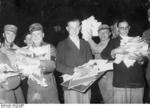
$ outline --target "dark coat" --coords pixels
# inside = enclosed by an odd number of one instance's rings
[[[92,54],[89,44],[83,40],[80,39],[80,49],[77,48],[75,44],[74,44],[70,38],[68,38],[64,40],[59,43],[57,47],[57,52],[56,67],[57,71],[58,71],[64,74],[68,74],[72,75],[74,73],[73,71],[74,67],[76,67],[82,65],[87,62],[91,59],[92,59]]]
[[[134,65],[128,68],[127,69],[126,65],[122,62],[118,64],[114,63],[114,67],[113,82],[113,86],[123,88],[135,88],[144,87],[145,83],[144,76],[145,75],[144,72],[142,65],[137,62],[134,63]],[[102,55],[101,53],[102,58],[112,60],[114,59],[111,57],[111,51],[116,48],[120,46],[120,40],[121,40],[120,36],[116,38],[111,40],[108,44],[107,47],[103,50]]]

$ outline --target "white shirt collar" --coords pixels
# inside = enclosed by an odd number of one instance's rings
[[[69,36],[70,40],[71,39],[78,49],[80,49],[80,40],[77,36],[77,38],[72,37],[74,36]]]

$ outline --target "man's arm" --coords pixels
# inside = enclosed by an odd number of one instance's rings
[[[87,52],[87,62],[91,59],[93,59],[92,54],[91,48],[89,44],[89,43],[86,42]]]
[[[56,60],[56,50],[54,46],[52,45],[50,45],[50,54],[51,52],[50,56],[50,60],[42,60],[41,59],[40,64],[42,71],[47,73],[48,72],[53,72],[56,67],[56,62],[55,64]]]
[[[5,80],[5,81],[0,84],[0,86],[6,90],[11,90],[17,88],[20,84],[20,80],[21,82],[20,76],[16,76],[8,78]]]
[[[103,59],[106,59],[113,60],[113,58],[111,54],[112,50],[115,49],[115,45],[113,44],[115,44],[115,40],[113,39],[111,40],[110,40],[108,44],[104,50],[102,51],[101,55]]]

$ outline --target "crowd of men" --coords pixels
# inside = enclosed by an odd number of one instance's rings
[[[40,70],[47,83],[47,87],[44,87],[38,84],[34,81],[28,78],[27,82],[28,86],[27,90],[21,89],[20,85],[21,81],[27,76],[18,75],[13,77],[7,78],[5,76],[3,70],[0,70],[2,74],[0,77],[0,103],[25,103],[25,97],[27,97],[27,103],[60,103],[58,96],[58,90],[55,79],[54,74],[55,70],[63,74],[67,74],[72,75],[76,72],[81,72],[85,75],[87,71],[77,67],[82,65],[92,59],[103,59],[113,61],[115,58],[117,53],[120,53],[121,51],[116,49],[120,46],[121,39],[125,37],[131,37],[127,34],[129,34],[130,27],[129,23],[125,20],[119,20],[114,26],[112,30],[110,26],[103,24],[98,28],[98,36],[100,39],[100,43],[95,43],[91,37],[88,42],[84,40],[79,38],[79,34],[81,29],[81,25],[79,19],[72,19],[67,22],[66,30],[68,31],[68,38],[59,42],[56,48],[51,44],[43,41],[45,35],[43,27],[40,23],[34,23],[29,26],[29,32],[26,36],[24,41],[26,44],[26,46],[22,48],[29,50],[47,45],[50,45],[50,54],[49,59],[45,60],[40,60]],[[144,92],[146,77],[149,82],[148,72],[149,74],[149,69],[148,67],[145,75],[145,68],[142,67],[149,61],[149,57],[145,57],[140,55],[130,56],[130,59],[135,60],[135,64],[131,67],[127,68],[123,62],[118,64],[114,63],[112,71],[108,71],[98,82],[99,88],[103,98],[104,103],[143,103]],[[9,24],[4,26],[3,36],[5,41],[1,43],[0,54],[0,63],[7,64],[18,71],[16,66],[13,59],[14,56],[9,56],[8,51],[13,52],[21,48],[14,43],[17,33],[18,28],[15,25]],[[84,93],[79,92],[71,89],[63,88],[64,94],[64,103],[90,103],[91,97],[91,89],[89,89]],[[144,38],[148,44],[148,39],[149,35],[144,33]],[[24,91],[27,91],[27,96],[22,95]]]

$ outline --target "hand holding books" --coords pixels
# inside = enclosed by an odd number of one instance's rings
[[[74,68],[74,73],[75,71],[78,75],[78,77],[82,77],[87,75],[89,72],[90,71],[86,68],[81,67],[78,67]]]
[[[135,53],[131,54],[127,57],[132,60],[136,60],[139,64],[143,64],[144,62],[144,57],[140,54]]]
[[[123,54],[124,55],[129,53],[126,49],[118,48],[115,49],[111,51],[111,55],[114,59],[116,55],[117,54]]]
[[[62,76],[64,81],[62,84],[64,86],[68,88],[69,89],[73,89],[78,91],[85,92],[94,82],[97,78],[103,74],[99,74],[101,73],[104,73],[105,71],[112,70],[113,68],[113,63],[111,62],[106,61],[108,60],[90,60],[90,61],[80,66],[74,68],[74,74],[72,75],[65,74]]]
[[[0,83],[4,82],[5,80],[6,82],[7,76],[4,74],[6,73],[0,73]]]

